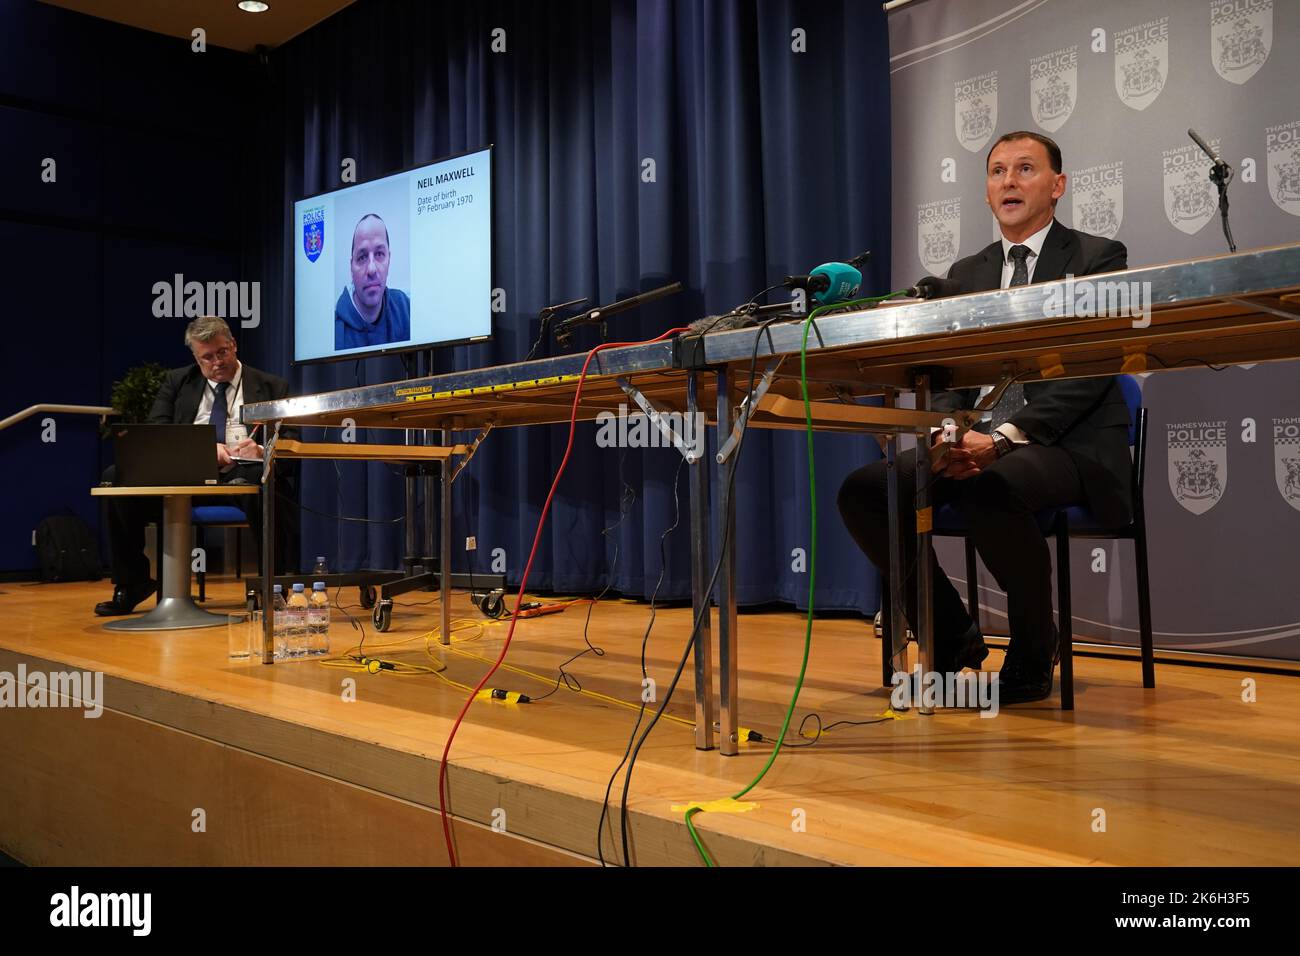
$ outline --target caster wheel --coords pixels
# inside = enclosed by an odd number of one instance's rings
[[[481,613],[492,619],[499,619],[505,612],[505,606],[504,593],[499,591],[492,591],[479,596],[476,603]]]
[[[372,620],[376,629],[381,632],[387,632],[391,626],[391,621],[392,605],[391,601],[386,600],[374,605],[372,616]]]
[[[364,585],[359,588],[359,600],[362,607],[366,609],[375,607],[376,603],[376,593],[374,587],[370,585]]]

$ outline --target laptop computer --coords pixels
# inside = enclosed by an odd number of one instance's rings
[[[209,425],[175,424],[118,424],[113,429],[115,441],[115,485],[130,487],[165,486],[196,486],[219,483],[213,428]]]

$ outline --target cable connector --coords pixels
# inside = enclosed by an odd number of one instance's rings
[[[523,694],[499,688],[488,688],[478,693],[477,698],[484,700],[493,700],[524,704],[531,703],[531,698]]]

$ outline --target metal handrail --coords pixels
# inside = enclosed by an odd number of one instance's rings
[[[97,415],[102,419],[117,412],[116,408],[101,406],[50,404],[38,404],[29,407],[0,421],[0,431],[38,413],[45,412],[83,414],[92,414]]]

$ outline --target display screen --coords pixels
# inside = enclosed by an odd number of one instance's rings
[[[422,348],[489,337],[491,330],[491,149],[487,148],[296,202],[293,209],[294,313],[294,362],[311,362]]]

